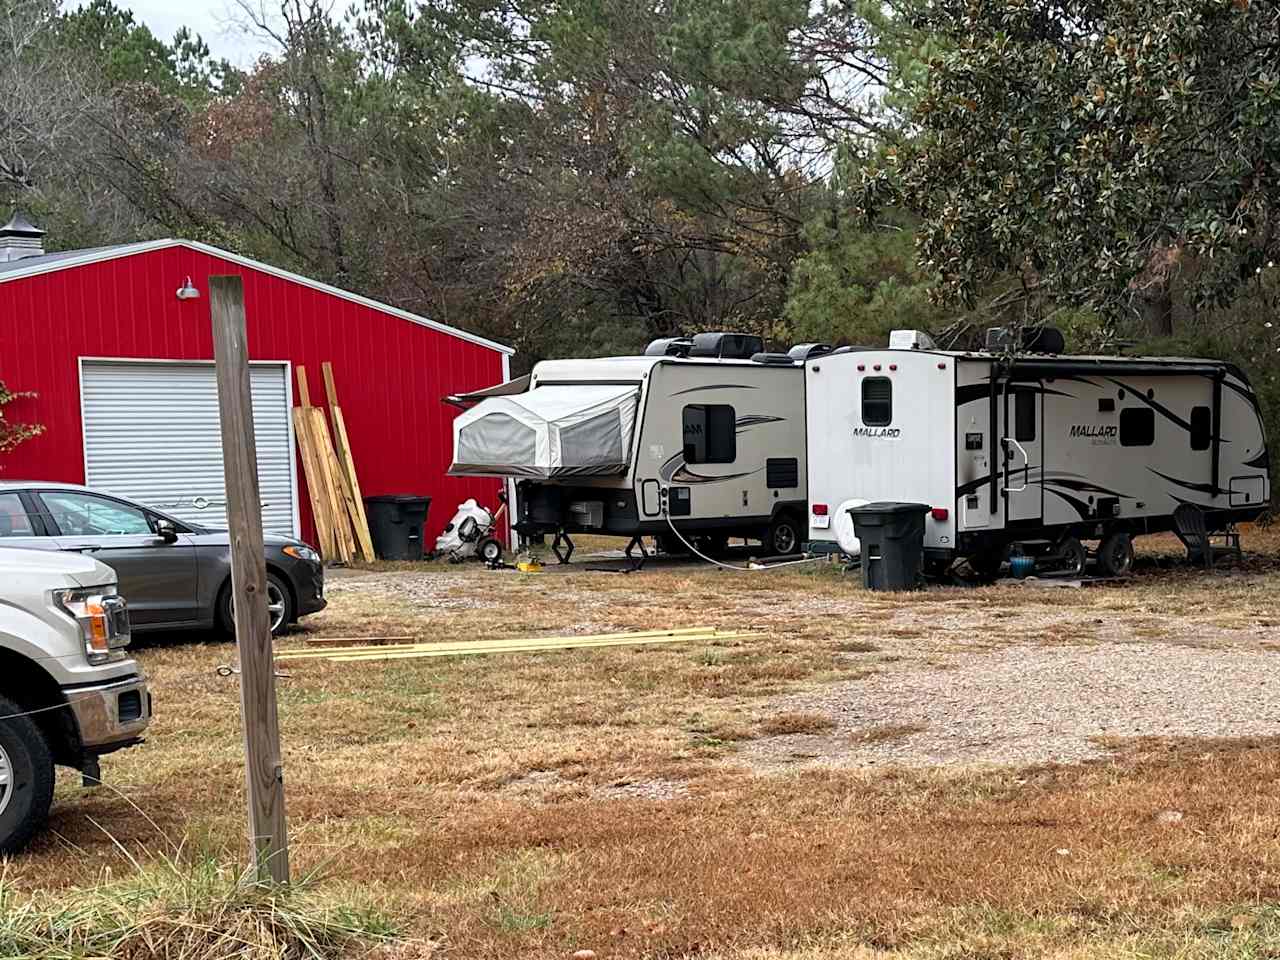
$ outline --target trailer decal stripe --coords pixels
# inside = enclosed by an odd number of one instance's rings
[[[669,396],[679,396],[696,392],[718,390],[752,390],[757,389],[755,386],[739,384],[710,384],[697,386],[674,392]]]
[[[1270,465],[1269,451],[1264,448],[1257,456],[1242,465],[1257,469],[1267,469]]]
[[[1091,519],[1092,510],[1090,505],[1079,499],[1049,486],[1045,485],[1044,490],[1055,495],[1067,503],[1075,509],[1082,520],[1087,520]]]
[[[1188,432],[1192,432],[1192,427],[1190,423],[1172,412],[1166,407],[1155,400],[1147,397],[1144,393],[1119,380],[1108,377],[1109,381],[1132,395],[1135,399],[1139,400],[1170,421],[1178,425]]]
[[[784,422],[787,418],[763,415],[747,415],[737,419],[736,424],[736,433],[741,434],[747,429],[753,426],[778,422]]]
[[[1212,495],[1216,493],[1220,492],[1214,483],[1194,482],[1177,479],[1148,466],[1148,470],[1167,481],[1179,487],[1196,492],[1208,494]]]

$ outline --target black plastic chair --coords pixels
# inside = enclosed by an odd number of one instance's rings
[[[1213,569],[1221,559],[1230,559],[1239,563],[1243,558],[1239,535],[1233,524],[1221,531],[1209,532],[1204,511],[1194,504],[1182,504],[1173,513],[1174,531],[1187,550],[1189,562],[1202,563],[1206,569]],[[1213,543],[1214,537],[1222,538],[1222,544]]]

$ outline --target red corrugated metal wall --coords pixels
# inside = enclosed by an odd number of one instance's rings
[[[447,394],[478,389],[503,380],[502,355],[497,351],[372,308],[181,245],[0,283],[0,378],[14,391],[37,391],[38,398],[17,400],[3,411],[12,420],[41,422],[46,432],[0,457],[0,478],[84,482],[78,359],[84,357],[208,360],[213,357],[208,296],[208,276],[229,273],[243,277],[251,359],[290,361],[306,367],[313,403],[324,403],[320,363],[330,360],[364,494],[420,493],[433,497],[427,528],[429,545],[462,499],[470,497],[496,508],[499,480],[446,477],[452,450],[451,424],[455,410],[440,401]],[[316,542],[301,465],[296,468],[304,539]],[[174,294],[189,275],[201,298],[182,302]]]

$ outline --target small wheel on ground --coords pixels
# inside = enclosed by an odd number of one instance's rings
[[[267,580],[268,617],[272,636],[281,636],[293,621],[293,604],[289,590],[284,581],[274,573],[268,573]],[[235,622],[230,579],[221,592],[219,603],[219,622],[223,632],[234,636]]]
[[[496,563],[500,561],[502,557],[503,549],[501,543],[497,540],[493,538],[485,538],[480,541],[477,548],[477,552],[481,559],[486,563]]]
[[[1079,576],[1084,573],[1088,555],[1086,549],[1079,539],[1075,537],[1067,537],[1058,545],[1058,555],[1061,561],[1063,571],[1072,576]]]
[[[766,548],[775,556],[782,556],[794,554],[799,551],[801,537],[798,521],[789,514],[783,513],[775,517],[769,527],[765,541]]]
[[[1117,530],[1106,536],[1099,545],[1096,557],[1097,567],[1104,575],[1115,577],[1127,575],[1131,571],[1134,560],[1134,550],[1132,538],[1127,532]]]
[[[0,856],[8,856],[21,850],[45,823],[53,799],[54,773],[52,757],[48,745],[39,729],[29,716],[16,716],[23,712],[21,707],[6,698],[0,698],[0,729]]]

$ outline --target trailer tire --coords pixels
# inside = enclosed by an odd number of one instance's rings
[[[1079,539],[1073,536],[1068,536],[1058,546],[1058,553],[1065,565],[1065,572],[1075,577],[1081,576],[1085,571],[1087,560],[1087,551]]]
[[[772,521],[768,529],[764,543],[765,549],[775,556],[783,556],[795,554],[799,551],[801,539],[800,526],[798,521],[789,513],[779,513]]]
[[[1125,576],[1131,571],[1134,560],[1134,550],[1132,538],[1126,531],[1118,530],[1110,533],[1100,542],[1097,552],[1097,564],[1100,571],[1106,576],[1115,577]]]
[[[0,856],[8,856],[21,850],[45,823],[52,803],[54,784],[54,766],[48,743],[30,716],[20,715],[23,709],[8,699],[0,698],[0,729],[0,769],[7,775],[4,782],[0,782]]]

